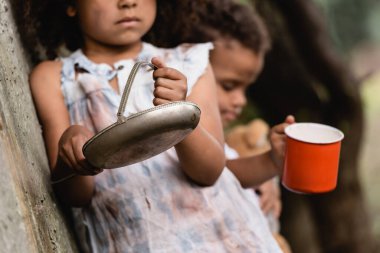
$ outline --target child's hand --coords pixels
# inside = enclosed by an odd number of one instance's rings
[[[86,128],[82,126],[78,125],[71,126],[64,132],[59,141],[59,147],[58,154],[63,161],[69,166],[71,167],[74,172],[80,175],[95,175],[103,171],[102,169],[94,167],[88,163],[83,154],[82,149],[85,142],[92,137],[93,133]]]
[[[270,140],[272,148],[270,152],[271,152],[271,156],[274,163],[280,173],[282,173],[284,160],[286,141],[286,136],[284,131],[287,126],[295,122],[295,118],[291,115],[288,115],[286,118],[284,123],[275,126],[271,129],[270,134]]]
[[[265,182],[259,186],[256,190],[258,193],[260,197],[260,203],[262,211],[266,214],[272,213],[273,214],[275,218],[279,218],[281,211],[282,205],[280,197],[280,190],[277,181],[273,179]]]
[[[187,90],[187,82],[186,78],[182,73],[175,69],[167,67],[165,65],[158,57],[154,57],[151,62],[158,67],[153,73],[153,77],[155,81],[155,84],[153,104],[158,105],[174,101],[186,100]]]

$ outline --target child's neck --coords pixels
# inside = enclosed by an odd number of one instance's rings
[[[137,57],[140,52],[142,48],[142,42],[140,42],[132,45],[116,47],[117,46],[107,47],[108,46],[90,45],[84,46],[82,49],[83,53],[92,61],[96,63],[104,63],[108,64],[112,66],[116,62],[122,60],[129,59],[133,59]]]

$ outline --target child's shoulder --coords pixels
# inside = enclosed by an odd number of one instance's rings
[[[29,77],[30,83],[32,89],[37,88],[43,86],[47,85],[45,84],[58,83],[59,85],[60,78],[60,74],[62,66],[62,62],[60,61],[50,60],[46,60],[36,65],[32,70]]]
[[[51,60],[45,60],[47,61],[43,61],[36,65],[32,70],[30,75],[33,76],[46,75],[44,76],[49,75],[54,73],[57,71],[59,73],[62,66],[62,62],[61,61]]]

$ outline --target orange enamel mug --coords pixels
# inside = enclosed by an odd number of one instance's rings
[[[337,182],[341,143],[345,135],[339,130],[331,126],[315,123],[294,123],[285,128],[286,140],[287,145],[286,149],[284,165],[284,173],[282,179],[283,186],[292,191],[299,193],[314,194],[332,191],[336,188]]]

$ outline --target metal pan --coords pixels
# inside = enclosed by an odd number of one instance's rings
[[[168,103],[139,112],[128,117],[123,116],[127,100],[133,81],[140,66],[147,65],[154,69],[157,67],[147,62],[138,62],[133,67],[130,74],[120,103],[119,110],[117,114],[118,118],[117,122],[104,129],[87,141],[83,147],[83,153],[87,160],[94,166],[105,169],[109,169],[121,167],[142,161],[158,154],[172,147],[184,139],[190,133],[195,129],[199,122],[201,112],[198,106],[194,103],[182,101]]]

